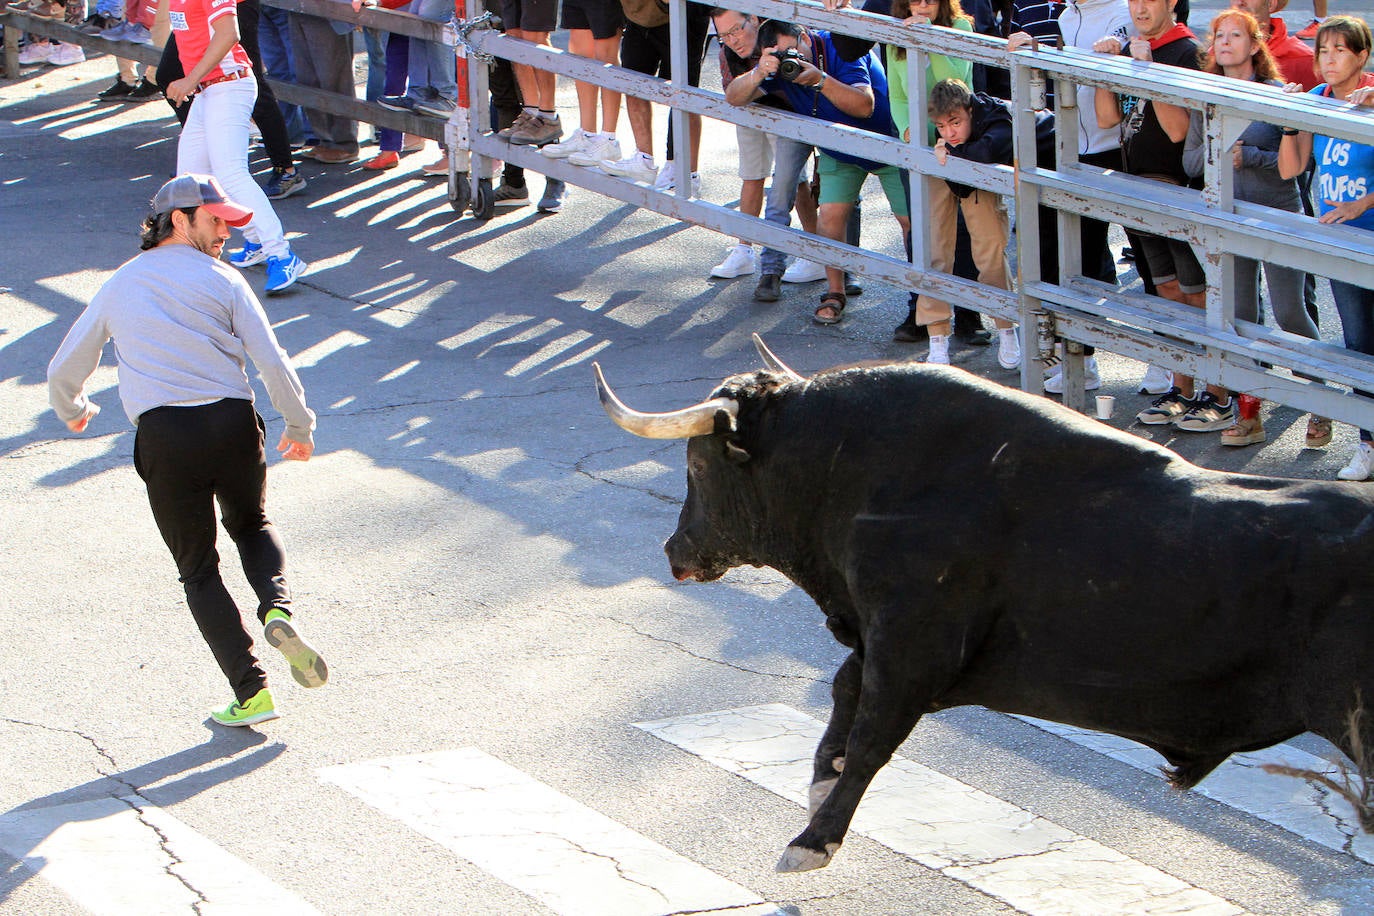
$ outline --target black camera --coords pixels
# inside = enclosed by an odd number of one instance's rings
[[[780,51],[776,50],[769,52],[780,61],[777,72],[779,77],[787,81],[795,81],[803,71],[803,63],[805,59],[799,50],[794,48]]]

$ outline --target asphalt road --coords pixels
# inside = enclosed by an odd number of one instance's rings
[[[569,840],[540,818],[567,802],[650,842],[684,860],[690,893],[630,912],[707,910],[739,905],[706,892],[717,879],[795,914],[1209,912],[1374,913],[1374,860],[1363,841],[1322,841],[1335,821],[1316,809],[1313,829],[1275,825],[1284,808],[1314,809],[1294,782],[1242,772],[1236,793],[1173,793],[1155,774],[1017,719],[968,708],[926,718],[901,750],[913,773],[933,771],[975,811],[996,809],[1019,826],[993,829],[983,815],[912,841],[875,826],[853,833],[828,869],[782,876],[772,866],[805,814],[748,765],[735,768],[644,723],[761,706],[802,730],[829,714],[828,680],[843,656],[811,602],[772,570],[737,570],[713,586],[675,584],[660,551],[684,497],[683,443],[637,440],[613,428],[596,403],[589,364],[599,359],[620,394],[642,409],[668,410],[702,398],[722,376],[759,366],[748,339],[755,330],[800,371],[866,358],[912,359],[922,351],[888,341],[903,307],[896,291],[870,288],[836,329],[811,325],[812,287],[765,307],[751,301],[752,280],[706,281],[725,239],[580,191],[553,217],[525,208],[484,223],[454,219],[441,184],[418,177],[419,154],[393,173],[306,164],[310,188],[277,208],[312,273],[267,307],[321,417],[314,461],[271,466],[269,512],[285,535],[300,618],[333,667],[327,688],[303,692],[267,657],[283,719],[239,734],[211,728],[204,712],[230,698],[188,615],[131,465],[132,429],[119,408],[110,358],[93,381],[103,412],[84,436],[72,437],[47,408],[44,367],[71,322],[109,273],[137,250],[136,221],[172,165],[176,131],[163,106],[93,106],[114,67],[103,59],[0,83],[0,514],[0,913],[207,911],[387,913],[611,913],[648,879],[588,839]],[[1276,408],[1264,447],[1221,450],[1210,436],[1155,436],[1205,465],[1329,479],[1355,439],[1347,428],[1326,451],[1302,450],[1302,416]],[[452,783],[490,757],[510,769],[513,802],[471,807]],[[737,194],[730,134],[708,143],[705,196],[724,202]],[[1122,428],[1146,401],[1134,392],[1139,364],[1102,357]],[[1004,381],[991,352],[962,349],[955,364]],[[567,846],[604,865],[593,881],[560,856]],[[540,793],[531,833],[518,835],[511,812]],[[1044,826],[1047,846],[1006,847],[1030,822]],[[872,225],[873,244],[901,251],[889,227]],[[224,563],[231,592],[248,600],[232,561]],[[1293,752],[1327,753],[1323,743],[1306,736]],[[1159,601],[1187,585],[1161,579]],[[496,800],[501,777],[474,788]],[[974,849],[949,853],[956,832]],[[274,437],[281,420],[263,403]]]

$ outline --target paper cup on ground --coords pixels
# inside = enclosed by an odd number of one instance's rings
[[[1113,416],[1115,397],[1108,395],[1100,395],[1096,397],[1096,413],[1098,418],[1104,420],[1109,419]]]

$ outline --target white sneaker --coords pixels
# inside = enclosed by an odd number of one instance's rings
[[[676,172],[673,160],[667,160],[664,166],[659,172],[654,183],[655,190],[667,193],[674,192],[676,185]],[[692,196],[699,197],[701,188],[701,176],[699,172],[691,172],[691,184]]]
[[[1149,365],[1145,374],[1140,383],[1138,390],[1139,394],[1161,395],[1168,392],[1172,386],[1172,374],[1166,370],[1154,365]]]
[[[950,365],[949,352],[949,336],[931,335],[929,339],[930,345],[929,351],[924,361],[931,364]]]
[[[737,244],[730,248],[724,261],[711,269],[709,276],[713,278],[730,279],[753,274],[757,266],[757,260],[753,245]]]
[[[86,59],[84,52],[80,46],[64,42],[56,45],[47,60],[48,65],[63,66],[83,63]]]
[[[657,177],[658,171],[651,156],[641,152],[637,151],[620,160],[602,160],[598,164],[601,170],[607,174],[627,178],[647,184],[652,184]]]
[[[587,148],[590,137],[579,127],[567,139],[560,142],[546,145],[540,148],[541,154],[547,158],[556,159],[570,158],[573,154],[582,152]]]
[[[671,190],[675,185],[675,164],[673,159],[666,159],[663,168],[659,170],[654,182],[654,189],[662,191]]]
[[[808,260],[796,258],[782,275],[782,281],[789,283],[803,283],[812,282],[826,278],[826,267]]]
[[[622,158],[622,148],[614,134],[588,135],[586,148],[568,157],[568,161],[572,164],[581,167],[596,167],[604,160],[619,162]]]
[[[1022,356],[1019,342],[1015,328],[999,329],[999,339],[998,362],[1003,369],[1012,370],[1019,368]]]
[[[1346,481],[1364,481],[1369,479],[1374,472],[1374,447],[1368,442],[1362,440],[1358,444],[1347,465],[1337,473],[1338,479]]]
[[[18,57],[18,63],[25,66],[47,62],[55,50],[53,43],[46,41],[30,42],[20,53]]]
[[[1101,386],[1101,379],[1096,357],[1090,356],[1084,359],[1084,385],[1085,391],[1098,390]],[[1061,364],[1055,368],[1051,375],[1046,378],[1044,385],[1044,392],[1051,394],[1063,394],[1063,377]]]

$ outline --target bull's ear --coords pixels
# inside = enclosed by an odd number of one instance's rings
[[[725,454],[728,461],[735,464],[742,464],[750,460],[750,455],[747,450],[740,446],[734,441],[727,438],[725,448]]]
[[[728,434],[736,431],[735,416],[725,409],[718,409],[714,415],[714,433],[721,434]]]

